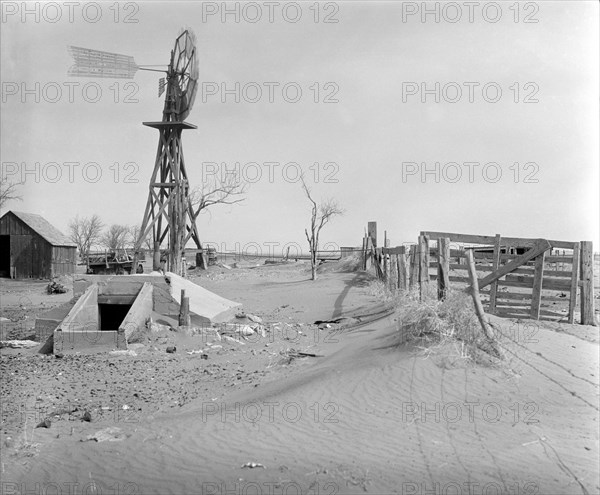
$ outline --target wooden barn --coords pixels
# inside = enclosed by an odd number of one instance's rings
[[[0,276],[14,278],[38,278],[49,279],[55,276],[74,273],[76,264],[76,245],[40,215],[28,213],[9,211],[0,218]]]

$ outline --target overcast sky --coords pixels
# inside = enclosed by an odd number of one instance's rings
[[[66,76],[71,63],[68,44],[131,55],[138,64],[166,64],[180,27],[190,27],[197,35],[200,89],[188,121],[199,128],[183,132],[184,153],[191,185],[199,185],[214,162],[232,170],[239,161],[241,174],[250,183],[244,204],[217,207],[197,220],[201,238],[233,250],[236,243],[306,243],[303,232],[309,223],[310,207],[296,178],[297,164],[303,168],[316,198],[335,197],[347,212],[325,228],[321,242],[358,246],[368,221],[376,220],[394,244],[415,241],[420,230],[590,241],[599,249],[598,1],[570,1],[481,4],[469,10],[469,3],[428,3],[429,14],[422,12],[422,2],[329,2],[327,3],[228,3],[225,18],[222,2],[174,2],[82,3],[78,5],[31,3],[29,14],[23,13],[23,2],[4,2],[1,34],[2,78],[1,157],[4,174],[14,181],[23,178],[22,201],[11,202],[4,208],[41,214],[65,233],[72,216],[99,214],[105,223],[141,224],[159,133],[140,123],[161,119],[163,99],[157,97],[159,73],[138,71],[133,80],[77,79]]]

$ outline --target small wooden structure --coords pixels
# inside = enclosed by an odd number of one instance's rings
[[[40,215],[13,211],[9,211],[0,218],[0,275],[12,278],[38,278],[49,279],[55,276],[74,273],[76,262],[76,245]]]

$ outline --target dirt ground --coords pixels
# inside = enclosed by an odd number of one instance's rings
[[[377,292],[370,276],[337,262],[324,265],[317,281],[309,281],[309,264],[300,263],[190,272],[190,278],[207,289],[243,305],[244,312],[261,317],[265,333],[244,338],[234,333],[220,339],[211,334],[189,337],[164,329],[131,346],[133,352],[56,357],[38,353],[39,348],[0,350],[2,493],[255,494],[340,494],[350,493],[457,494],[599,494],[599,327],[490,317],[499,330],[508,358],[502,366],[484,366],[466,358],[459,347],[432,351],[404,340],[395,314]],[[71,299],[73,293],[46,295],[46,282],[1,281],[1,339],[33,337],[34,317]]]

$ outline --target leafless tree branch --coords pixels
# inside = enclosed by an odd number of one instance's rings
[[[245,200],[243,196],[246,191],[247,184],[234,174],[228,174],[222,178],[214,176],[209,180],[205,181],[202,185],[194,188],[190,192],[190,198],[193,210],[194,221],[202,211],[207,209],[212,206],[219,204],[234,204],[239,203]]]
[[[320,233],[323,227],[335,216],[341,215],[345,212],[334,199],[329,199],[319,204],[313,199],[311,189],[307,186],[303,173],[301,176],[301,184],[306,196],[312,204],[311,211],[311,221],[310,230],[305,228],[305,233],[309,246],[311,257],[311,279],[316,281],[317,275],[316,269],[317,265],[317,254],[318,250]]]
[[[16,191],[17,187],[23,185],[23,182],[14,183],[9,181],[7,176],[0,178],[0,208],[3,208],[5,204],[9,201],[14,200],[22,200],[22,197]]]

